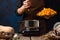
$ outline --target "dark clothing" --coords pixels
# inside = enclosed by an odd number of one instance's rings
[[[46,26],[45,19],[42,17],[38,17],[37,14],[39,12],[44,8],[44,0],[31,0],[32,4],[30,8],[27,9],[25,15],[24,16],[24,20],[39,20],[40,33],[40,35],[41,35],[46,33]],[[28,10],[29,10],[29,11],[28,12]]]
[[[17,32],[19,27],[19,22],[17,21],[21,21],[23,19],[23,15],[18,16],[16,11],[18,6],[17,4],[17,0],[0,0],[0,25],[12,26],[15,30],[15,32]],[[21,1],[20,1],[19,5],[20,7],[23,0]]]

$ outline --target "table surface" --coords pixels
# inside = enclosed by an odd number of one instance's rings
[[[18,36],[17,39],[14,39],[14,37],[13,37],[13,40],[58,40],[56,38],[53,37],[52,39],[51,39],[52,32],[50,31],[49,33],[46,34],[41,36],[24,36],[21,34],[16,35]],[[16,37],[15,38],[16,38]],[[60,39],[59,40],[60,40]]]
[[[25,36],[20,36],[20,40],[40,40],[40,36],[33,36],[29,37]]]
[[[43,36],[26,36],[20,35],[20,36],[19,40],[43,40],[42,37]]]
[[[20,35],[17,35],[17,37],[13,37],[12,40],[41,40],[41,37],[40,39],[41,36],[23,36],[22,34],[18,34]],[[1,40],[7,40],[5,39],[0,39]]]
[[[20,35],[19,39],[20,38],[19,40],[60,40],[60,37],[59,39],[55,39],[57,38],[50,36],[52,35],[52,31],[50,31],[50,32],[41,36],[26,36]]]

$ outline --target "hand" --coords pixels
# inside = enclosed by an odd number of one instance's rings
[[[31,1],[30,0],[26,0],[22,3],[24,4],[19,8],[17,10],[18,14],[23,14],[21,13],[25,12],[26,8],[27,10],[31,5]]]
[[[23,7],[27,9],[28,8],[31,6],[31,1],[29,0],[25,0],[23,3]]]

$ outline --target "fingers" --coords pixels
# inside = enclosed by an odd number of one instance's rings
[[[24,0],[27,1],[31,1],[29,0]]]
[[[30,6],[32,4],[30,2],[24,1],[23,4],[27,6]]]
[[[28,0],[27,0],[23,2],[23,6],[26,8],[29,8],[31,6],[31,2]]]

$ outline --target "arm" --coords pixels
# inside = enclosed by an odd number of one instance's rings
[[[23,3],[23,5],[19,8],[17,10],[18,14],[23,14],[21,13],[25,12],[26,9],[30,7],[31,3],[29,0],[25,0]]]

